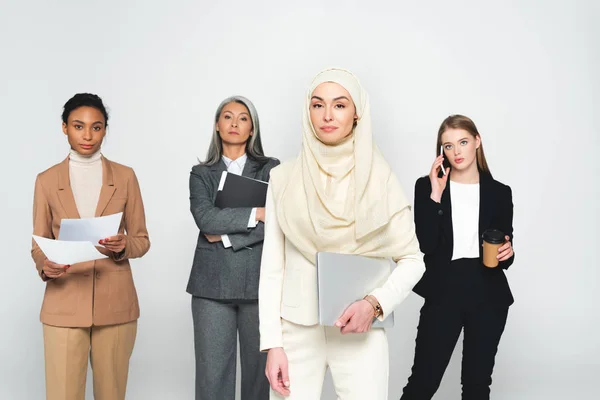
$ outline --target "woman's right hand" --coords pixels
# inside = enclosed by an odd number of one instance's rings
[[[57,264],[46,259],[45,258],[42,270],[45,275],[49,278],[55,279],[61,276],[66,273],[67,269],[70,268],[70,265],[63,265]]]
[[[268,350],[265,374],[273,390],[282,396],[287,397],[290,393],[289,389],[290,385],[288,371],[288,361],[285,352],[280,346],[276,348],[272,348]]]
[[[447,183],[448,175],[450,167],[446,167],[446,174],[439,178],[438,177],[439,172],[443,163],[444,159],[443,155],[439,155],[435,160],[432,166],[429,176],[431,182],[432,190],[430,198],[439,204],[441,201],[442,194],[445,189]]]

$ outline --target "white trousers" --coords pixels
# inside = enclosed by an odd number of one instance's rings
[[[388,400],[389,357],[387,336],[384,329],[373,329],[369,332],[360,334],[352,333],[342,335],[339,328],[318,325],[310,326],[298,325],[282,319],[283,347],[288,359],[288,369],[290,381],[290,395],[286,400],[320,400],[326,369],[330,368],[336,393],[339,400]],[[284,399],[271,389],[270,400],[279,400]]]

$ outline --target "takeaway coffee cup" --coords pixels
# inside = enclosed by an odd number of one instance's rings
[[[505,237],[504,233],[496,229],[489,229],[484,232],[482,236],[483,240],[483,263],[486,267],[493,268],[497,267],[499,263],[497,257],[499,248],[505,243]]]

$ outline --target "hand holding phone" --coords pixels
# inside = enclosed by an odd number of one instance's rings
[[[446,170],[443,165],[443,162],[440,166],[443,173],[445,175],[447,174]],[[443,145],[441,145],[440,148],[440,155],[444,156],[445,155],[443,151]]]
[[[443,167],[444,160],[443,147],[441,149],[441,154],[437,156],[432,165],[429,175],[432,191],[430,197],[434,202],[440,203],[442,195],[446,187],[447,181],[449,176],[448,173],[449,170]],[[440,168],[443,173],[440,176]]]

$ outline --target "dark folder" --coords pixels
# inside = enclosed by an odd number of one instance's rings
[[[215,206],[222,209],[227,208],[250,207],[265,207],[268,184],[266,182],[234,174],[224,171],[221,178],[215,201]]]

